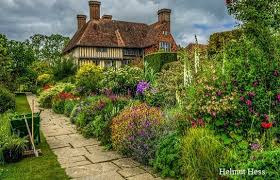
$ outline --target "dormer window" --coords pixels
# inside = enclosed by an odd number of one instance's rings
[[[160,42],[159,47],[159,49],[164,51],[165,52],[170,52],[171,50],[171,43],[165,42]]]

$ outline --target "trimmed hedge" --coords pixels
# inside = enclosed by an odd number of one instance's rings
[[[145,67],[145,73],[149,72],[153,71],[152,72],[156,73],[160,72],[164,64],[172,62],[177,61],[177,53],[163,52],[158,52],[156,53],[150,54],[144,57]]]

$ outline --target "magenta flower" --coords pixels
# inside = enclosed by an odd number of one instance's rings
[[[277,70],[275,70],[273,74],[276,78],[277,77],[279,76],[279,71]]]
[[[247,106],[252,106],[252,101],[251,100],[247,100],[246,102]]]
[[[221,96],[222,94],[221,90],[217,91],[216,94],[217,96]]]
[[[258,86],[259,82],[260,81],[254,81],[253,83],[253,87],[254,87]]]
[[[280,102],[280,95],[279,93],[276,97],[277,101]]]

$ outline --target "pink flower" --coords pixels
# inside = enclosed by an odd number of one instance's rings
[[[270,119],[269,115],[265,114],[264,116],[264,120],[267,121]]]
[[[242,96],[240,97],[240,101],[244,102],[245,98],[246,97]]]
[[[247,106],[252,106],[252,101],[251,100],[247,100],[246,102]]]
[[[254,81],[253,83],[253,87],[254,87],[258,86],[259,82],[260,81]]]
[[[256,95],[254,92],[250,92],[249,91],[248,96],[253,97]]]

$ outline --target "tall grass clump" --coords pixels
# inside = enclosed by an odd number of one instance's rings
[[[221,162],[223,161],[225,156],[224,149],[223,145],[219,142],[217,137],[213,133],[213,132],[205,128],[191,128],[183,140],[182,152],[183,166],[184,174],[187,175],[186,179],[217,179],[219,174],[219,170]]]

